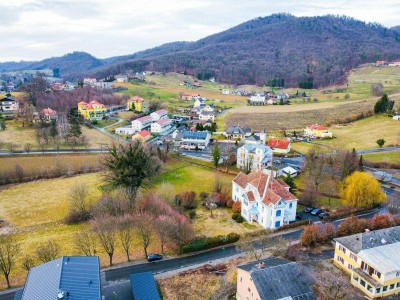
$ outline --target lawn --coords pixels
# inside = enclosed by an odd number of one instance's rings
[[[307,154],[309,150],[313,149],[315,147],[319,148],[319,151],[324,152],[330,152],[330,149],[327,147],[320,146],[315,144],[303,142],[293,142],[292,145],[292,149],[303,154]]]
[[[375,162],[397,163],[399,163],[400,161],[400,151],[393,151],[391,152],[373,153],[367,154],[363,154],[363,158],[368,161]]]
[[[354,148],[357,150],[364,149],[379,148],[375,141],[381,138],[385,139],[385,145],[400,145],[400,122],[383,115],[377,115],[344,125],[335,125],[330,128],[336,138],[318,141],[318,142],[338,149],[350,149]]]

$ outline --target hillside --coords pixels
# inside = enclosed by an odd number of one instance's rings
[[[383,59],[388,60],[400,59],[400,33],[397,27],[389,29],[376,24],[369,24],[347,17],[324,16],[314,17],[297,17],[286,14],[277,14],[266,17],[254,19],[227,30],[194,42],[175,42],[132,54],[104,59],[98,59],[84,52],[76,52],[60,57],[51,58],[38,62],[0,63],[0,70],[13,70],[51,68],[60,68],[60,75],[67,79],[77,79],[88,75],[100,78],[130,71],[150,70],[168,72],[181,72],[185,71],[189,74],[204,74],[215,77],[220,82],[235,84],[251,84],[264,85],[274,78],[284,79],[285,86],[297,87],[300,82],[316,87],[332,85],[345,76],[349,70],[361,64]]]

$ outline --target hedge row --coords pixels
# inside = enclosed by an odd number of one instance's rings
[[[288,224],[279,227],[274,231],[280,231],[288,229],[295,228],[306,225],[309,225],[311,220],[309,219],[306,220],[298,221]]]
[[[206,237],[197,239],[188,244],[182,246],[180,250],[181,253],[188,253],[196,251],[205,250],[219,246],[220,246],[236,242],[239,240],[240,236],[236,233],[230,233],[226,235],[221,235],[213,237]]]

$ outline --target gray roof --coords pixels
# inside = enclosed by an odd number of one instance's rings
[[[15,98],[11,96],[7,96],[2,99],[0,99],[0,101],[14,101],[18,102],[18,99]]]
[[[356,254],[363,250],[394,243],[400,242],[400,226],[393,227],[361,233],[343,237],[337,238],[335,240],[351,251]]]
[[[134,300],[160,300],[160,298],[156,283],[152,274],[152,272],[148,271],[150,272],[136,273],[130,274],[130,282]]]
[[[289,297],[294,300],[309,300],[316,299],[315,295],[310,286],[301,273],[297,263],[286,260],[273,257],[267,259],[254,262],[241,266],[239,268],[249,272],[253,281],[262,300],[276,300]],[[259,268],[258,266],[262,262],[266,265],[262,268]]]
[[[209,133],[206,131],[200,131],[196,132],[188,131],[184,131],[183,138],[184,139],[192,139],[205,140],[207,137]]]
[[[260,137],[255,135],[253,135],[247,138],[245,139],[248,141],[260,141]]]
[[[243,134],[251,132],[251,129],[248,127],[243,127],[243,128],[238,125],[235,125],[230,127],[226,130],[227,135],[228,134]]]
[[[100,285],[100,273],[99,258],[96,256],[65,256],[32,268],[29,272],[22,295],[19,299],[24,300],[53,300],[57,299],[59,293],[62,292],[69,296],[64,299],[73,300],[101,300]]]

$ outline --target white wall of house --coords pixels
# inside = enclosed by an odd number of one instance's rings
[[[168,124],[161,125],[156,122],[155,122],[151,124],[151,132],[154,133],[163,133],[167,131],[172,127],[170,126],[172,125]]]
[[[150,118],[149,120],[143,121],[144,122],[137,120],[132,121],[132,128],[136,130],[136,131],[140,131],[150,126],[151,126],[152,121]]]
[[[137,131],[134,128],[130,127],[120,127],[115,129],[115,133],[119,135],[131,135],[135,133]]]

